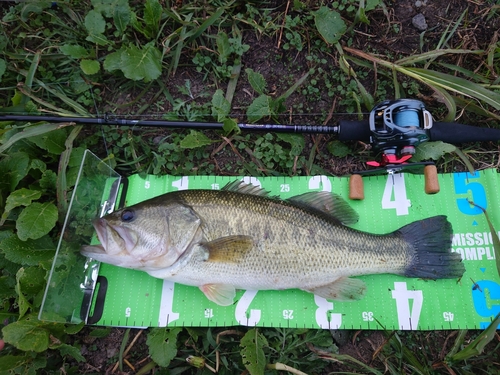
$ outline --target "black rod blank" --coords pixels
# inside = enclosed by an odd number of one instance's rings
[[[40,121],[60,123],[67,122],[73,122],[77,124],[109,125],[130,126],[161,127],[172,128],[207,129],[222,129],[224,124],[217,122],[194,122],[178,121],[123,119],[112,117],[75,117],[53,116],[31,115],[0,115],[0,121],[21,121],[36,122]],[[280,132],[295,133],[312,133],[335,134],[339,132],[338,126],[299,125],[269,124],[260,124],[238,123],[238,127],[243,130]]]

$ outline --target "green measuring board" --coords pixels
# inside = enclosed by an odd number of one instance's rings
[[[350,201],[351,206],[359,213],[360,219],[354,228],[374,233],[389,233],[408,223],[435,215],[445,214],[453,225],[454,233],[452,250],[461,254],[467,270],[461,280],[440,280],[436,281],[408,278],[392,275],[361,276],[368,288],[365,298],[355,302],[330,301],[299,290],[273,291],[239,291],[234,306],[222,307],[209,301],[198,288],[153,278],[144,272],[119,268],[106,264],[100,264],[98,284],[99,298],[94,294],[91,310],[91,323],[96,325],[146,327],[172,326],[230,326],[234,325],[303,328],[346,329],[382,329],[378,322],[388,329],[414,330],[473,329],[485,328],[500,311],[500,284],[489,227],[482,211],[468,203],[467,198],[487,209],[494,226],[500,228],[499,176],[494,169],[473,173],[456,173],[439,175],[440,193],[433,195],[424,194],[424,180],[422,175],[400,174],[364,177],[365,201]],[[199,176],[182,177],[164,176],[147,176],[143,178],[136,175],[129,178],[126,200],[128,206],[164,193],[181,189],[219,189],[237,178],[233,177]],[[310,191],[327,190],[348,197],[348,178],[315,176],[311,177],[251,177],[239,178],[286,198]]]

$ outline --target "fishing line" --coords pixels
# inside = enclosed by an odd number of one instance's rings
[[[44,83],[45,87],[60,90],[62,94],[70,97],[78,95],[82,95],[87,92],[92,99],[96,118],[106,118],[100,114],[104,112],[99,110],[97,101],[93,91],[94,86],[82,80],[65,80],[56,82]],[[112,117],[116,119],[124,118],[151,119],[165,119],[165,115],[172,115],[178,118],[178,121],[187,121],[182,119],[187,117],[181,111],[175,112],[171,110],[163,112],[155,112],[149,111],[145,114],[121,113],[118,115],[113,114]],[[370,112],[335,112],[332,117],[353,117],[363,115],[369,115]],[[326,111],[324,112],[292,112],[292,116],[313,117],[326,116]],[[0,108],[0,113],[11,115],[31,115],[34,113],[15,111],[8,111],[8,108]],[[242,108],[242,112],[227,114],[227,117],[246,117],[246,108]],[[202,119],[209,119],[215,117],[211,114],[207,113],[196,113],[195,116]],[[87,87],[87,90],[82,91],[74,89],[71,85],[84,83]],[[30,88],[32,92],[43,89],[43,85],[33,82]],[[275,118],[285,118],[290,117],[290,113],[281,113],[279,114],[268,114]],[[11,86],[9,87],[2,87],[0,91],[17,90],[17,86]],[[118,80],[108,80],[107,84],[111,86],[119,82]],[[121,106],[114,103],[108,103],[109,106],[117,108]],[[166,100],[169,106],[173,107],[173,104]],[[69,92],[60,88],[67,87]],[[176,98],[182,100],[182,94]],[[122,110],[129,105],[126,105],[120,109]]]
[[[110,160],[110,154],[105,136],[104,130],[104,126],[102,123],[100,126],[101,131],[101,135],[102,137],[106,155],[105,159],[110,169],[110,176],[111,174],[111,170],[113,170]],[[89,89],[89,90],[91,94],[97,116],[100,117],[100,113],[99,109],[97,105],[97,102],[95,98],[93,90]]]

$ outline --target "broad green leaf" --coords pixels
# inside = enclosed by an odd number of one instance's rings
[[[23,209],[16,222],[16,227],[18,236],[22,241],[26,241],[28,239],[38,239],[49,233],[54,227],[58,218],[58,211],[56,206],[50,202],[41,203],[35,202]]]
[[[312,12],[315,18],[315,23],[318,30],[321,35],[326,42],[330,44],[334,44],[337,43],[345,32],[347,28],[345,23],[338,12],[332,10],[325,6],[321,6],[318,11]]]
[[[0,82],[1,82],[3,74],[5,73],[6,69],[6,64],[5,60],[0,58]]]
[[[272,109],[272,100],[270,96],[264,95],[260,95],[251,103],[246,112],[249,122],[253,123],[261,119],[263,117],[272,115],[271,107]]]
[[[76,347],[71,345],[66,344],[62,344],[58,346],[57,347],[57,348],[63,357],[66,356],[70,356],[72,357],[79,362],[84,362],[86,361],[85,357],[83,357],[80,351],[81,350]]]
[[[13,237],[17,238],[17,237],[12,230],[0,230],[0,267],[5,275],[10,275],[11,285],[13,289],[15,285],[13,277],[17,272],[19,268],[19,265],[7,259],[3,251],[2,243],[5,239]]]
[[[146,25],[146,29],[147,29],[151,37],[155,37],[159,29],[160,22],[162,14],[163,9],[158,0],[147,0],[144,9],[144,21]]]
[[[237,135],[238,134],[242,131],[241,130],[237,123],[234,119],[226,118],[223,122],[223,129],[226,134],[230,133],[234,131]]]
[[[290,153],[292,156],[296,156],[301,154],[305,146],[305,141],[304,136],[300,134],[282,133],[278,133],[276,134],[277,138],[290,144],[291,145],[291,149]]]
[[[49,261],[53,258],[56,248],[56,247],[49,236],[45,236],[39,239],[35,240],[28,239],[27,241],[20,240],[17,236],[13,235],[3,239],[0,243],[0,249],[4,254],[6,259],[14,263],[21,264],[26,266],[37,265],[41,262],[45,262]]]
[[[94,35],[103,34],[105,30],[106,23],[101,13],[95,10],[90,10],[86,15],[84,23],[89,35]]]
[[[23,206],[28,206],[34,200],[38,200],[41,196],[41,192],[37,190],[32,190],[24,188],[19,189],[13,192],[7,197],[6,202],[5,209],[0,220],[0,227],[4,223],[7,218],[10,211],[16,207]]]
[[[46,163],[45,163],[39,159],[32,159],[30,165],[30,169],[34,170],[38,170],[41,172],[45,172],[47,169],[47,167]]]
[[[38,200],[41,196],[41,192],[37,190],[32,190],[24,188],[19,189],[13,192],[7,197],[5,209],[7,211],[9,211],[16,207],[21,206],[28,206],[34,200]]]
[[[9,154],[0,160],[0,176],[2,176],[0,179],[0,191],[7,192],[14,191],[20,181],[28,174],[29,168],[29,157],[27,153],[21,152],[17,152]]]
[[[382,4],[382,0],[366,0],[366,2],[365,11],[369,11],[375,9],[381,2]]]
[[[150,42],[140,49],[131,43],[121,54],[121,69],[126,77],[135,81],[142,80],[145,82],[149,82],[159,77],[162,69],[161,62],[161,52],[154,46],[154,42]]]
[[[19,367],[24,363],[29,361],[29,357],[28,359],[27,356],[7,355],[2,355],[0,358],[0,371],[4,372],[6,374],[14,374],[17,372],[13,370],[20,368]]]
[[[219,63],[223,63],[227,62],[228,59],[231,54],[232,51],[228,36],[225,32],[219,32],[217,35],[216,40],[217,48],[219,55]]]
[[[251,375],[263,375],[267,363],[265,354],[263,348],[268,345],[267,341],[264,335],[259,332],[258,329],[255,328],[248,331],[240,341],[241,353],[243,364]]]
[[[67,56],[69,56],[75,59],[79,59],[88,57],[90,55],[86,48],[83,47],[79,45],[64,44],[66,45],[61,46],[60,49],[63,54]]]
[[[55,130],[61,129],[61,124],[55,123],[44,123],[46,124],[35,125],[24,128],[23,131],[17,133],[10,137],[5,143],[0,146],[0,153],[2,153],[9,148],[14,144],[20,140],[28,138],[37,137],[45,134]],[[1,186],[1,179],[0,184]]]
[[[211,144],[212,142],[211,140],[202,133],[198,131],[192,130],[191,130],[190,134],[185,137],[180,143],[180,147],[190,149],[194,148],[203,147]]]
[[[57,174],[53,171],[49,169],[44,172],[43,173],[39,181],[39,184],[42,189],[49,191],[55,191],[57,186]]]
[[[9,324],[2,329],[3,337],[6,342],[21,350],[26,351],[42,352],[48,349],[49,345],[49,337],[50,333],[47,329],[40,327],[40,322],[33,320],[21,320],[10,324]]]
[[[34,295],[44,288],[45,284],[46,284],[45,279],[46,271],[39,267],[33,266],[29,266],[24,268],[24,272],[20,275],[19,280],[20,285],[23,292],[28,295]]]
[[[67,138],[67,131],[64,127],[56,130],[39,135],[35,136],[29,138],[30,141],[34,143],[39,147],[47,151],[52,154],[59,155],[66,149],[65,143]]]
[[[105,46],[110,43],[107,39],[103,34],[90,34],[87,38],[86,36],[86,40],[97,44],[103,46]]]
[[[113,14],[113,18],[114,24],[119,34],[122,35],[124,34],[127,27],[130,23],[131,19],[131,10],[127,0],[120,2],[114,9]]]
[[[245,71],[247,75],[248,79],[249,82],[252,87],[259,95],[263,95],[266,91],[267,87],[267,84],[262,74],[257,72],[254,72],[252,69],[248,68]]]
[[[64,332],[71,335],[75,334],[81,331],[85,326],[85,322],[82,321],[81,323],[77,324],[64,326]]]
[[[212,98],[212,115],[217,117],[217,122],[222,122],[229,115],[230,111],[230,103],[225,99],[224,94],[222,90],[218,89],[214,94]]]
[[[84,23],[89,35],[86,39],[87,40],[100,45],[106,45],[108,42],[107,38],[103,35],[106,26],[106,22],[103,17],[101,13],[94,10],[90,10],[86,16]]]
[[[100,69],[100,65],[98,61],[96,60],[92,60],[84,59],[80,61],[80,67],[84,73],[88,75],[92,75],[98,73]]]
[[[111,72],[122,69],[121,68],[121,56],[123,51],[121,49],[119,50],[114,52],[107,55],[104,61],[103,66],[106,71]]]
[[[69,167],[77,167],[79,168],[83,160],[83,159],[86,149],[85,147],[74,147],[71,152],[70,158],[68,164]]]
[[[338,140],[333,140],[327,144],[327,148],[330,153],[334,156],[339,157],[344,157],[350,154],[350,150],[348,146]]]
[[[177,336],[182,330],[182,328],[152,328],[148,334],[146,343],[149,348],[149,353],[154,361],[159,365],[166,368],[177,353]]]
[[[415,154],[412,158],[412,160],[416,161],[431,160],[429,159],[436,160],[443,156],[444,154],[453,152],[456,150],[456,146],[440,141],[433,142],[426,142],[422,143],[417,146]]]

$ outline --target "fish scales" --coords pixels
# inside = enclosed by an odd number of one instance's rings
[[[254,245],[252,250],[245,253],[237,263],[206,262],[201,255],[195,263],[190,263],[185,270],[193,284],[202,279],[216,283],[223,283],[233,279],[240,280],[247,288],[262,289],[273,289],[273,285],[280,285],[279,289],[286,289],[300,286],[304,288],[312,287],[320,278],[326,285],[343,276],[349,276],[402,271],[407,266],[409,245],[397,235],[385,236],[372,235],[339,225],[331,218],[318,212],[307,212],[284,201],[229,192],[193,190],[178,193],[179,199],[192,208],[202,220],[202,229],[205,241],[209,242],[218,238],[235,235],[246,235],[254,237]]]

